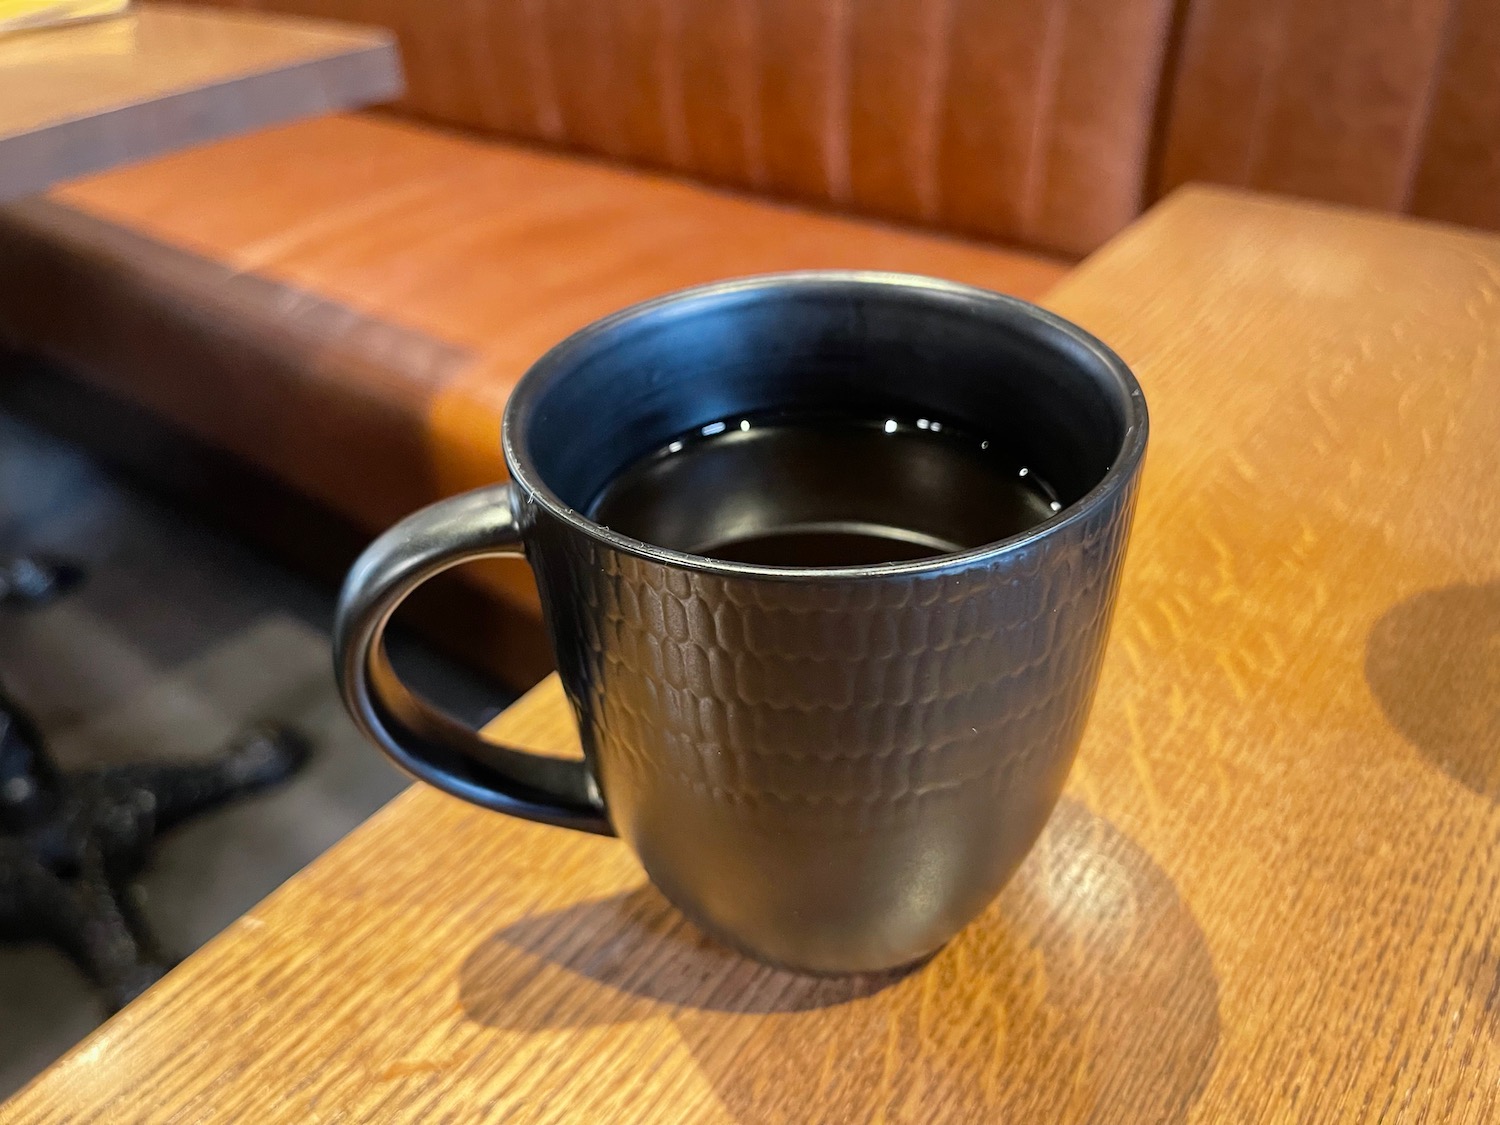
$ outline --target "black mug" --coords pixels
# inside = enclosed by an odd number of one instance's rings
[[[345,702],[360,729],[410,774],[464,800],[535,821],[623,837],[661,891],[703,929],[758,959],[794,970],[829,973],[889,970],[927,958],[988,905],[1034,843],[1062,790],[1095,692],[1147,438],[1147,411],[1138,383],[1119,358],[1080,328],[1025,302],[957,284],[893,274],[816,272],[729,281],[654,299],[594,323],[552,349],[521,379],[504,413],[503,451],[512,480],[443,501],[412,515],[373,543],[348,575],[335,626],[335,663]],[[831,568],[766,567],[687,554],[618,534],[582,514],[618,473],[680,434],[724,418],[787,409],[903,411],[950,418],[1019,443],[1061,498],[1052,518],[997,543],[916,561]],[[401,599],[434,573],[475,558],[525,555],[534,570],[562,684],[577,717],[585,759],[565,762],[488,744],[411,695],[395,677],[381,647],[384,626]]]

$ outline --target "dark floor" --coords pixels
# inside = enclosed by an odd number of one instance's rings
[[[253,550],[111,477],[80,450],[9,415],[0,414],[0,555],[43,549],[82,562],[90,574],[85,586],[57,604],[33,611],[0,610],[0,682],[39,720],[64,767],[150,758],[184,758],[212,751],[251,719],[274,719],[294,724],[313,738],[318,751],[312,765],[290,785],[195,822],[165,842],[143,884],[146,912],[169,949],[183,954],[200,945],[368,816],[403,787],[404,781],[356,733],[339,706],[331,676],[328,636],[333,594],[259,557]],[[47,948],[0,946],[0,1100],[97,1025],[100,1003],[69,963]],[[450,712],[476,725],[506,702],[502,692],[399,638],[393,641],[393,660],[410,681]]]

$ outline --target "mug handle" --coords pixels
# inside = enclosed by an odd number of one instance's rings
[[[535,821],[607,835],[613,834],[599,789],[586,762],[540,756],[490,743],[412,694],[398,679],[386,656],[382,635],[393,612],[416,587],[440,572],[467,561],[488,557],[524,557],[523,533],[516,512],[517,496],[510,482],[485,487],[435,503],[408,516],[372,542],[350,570],[340,596],[333,629],[335,673],[346,707],[359,729],[408,773],[441,790],[479,806]]]

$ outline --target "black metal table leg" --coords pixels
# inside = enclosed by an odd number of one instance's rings
[[[274,726],[253,727],[212,758],[186,763],[147,763],[65,772],[51,758],[38,725],[0,688],[0,941],[43,941],[65,953],[100,990],[110,1011],[121,1007],[166,971],[170,964],[134,900],[132,882],[148,862],[156,837],[189,819],[291,777],[310,758],[310,745],[292,730]],[[63,593],[82,577],[74,567],[48,560],[14,558],[0,565],[0,605],[37,605]]]

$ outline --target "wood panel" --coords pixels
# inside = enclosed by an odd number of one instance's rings
[[[208,140],[299,117],[383,100],[400,92],[400,73],[392,38],[387,32],[313,21],[147,4],[121,18],[0,37],[0,201],[37,191],[56,181]]]
[[[1155,417],[1138,523],[1100,696],[1067,794],[1033,855],[991,910],[925,967],[903,978],[805,979],[762,969],[704,941],[661,902],[619,843],[508,821],[415,788],[251,913],[0,1111],[4,1122],[122,1121],[895,1122],[1488,1122],[1500,1115],[1500,765],[1500,317],[1500,239],[1200,190],[1177,195],[1066,280],[1048,303],[1103,334],[1137,367]],[[496,721],[495,737],[558,752],[577,747],[554,680]]]

